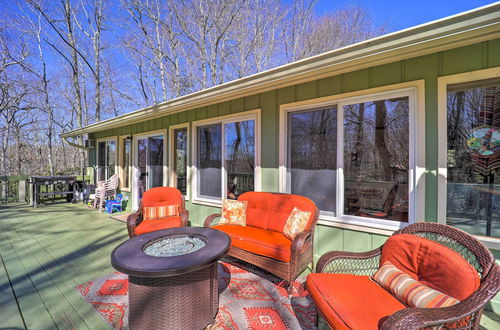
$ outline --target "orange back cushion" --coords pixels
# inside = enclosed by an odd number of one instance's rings
[[[478,274],[474,267],[455,251],[434,241],[414,235],[406,234],[399,234],[390,237],[383,246],[380,264],[381,265],[388,261],[396,267],[413,278],[430,287],[446,294],[459,300],[464,300],[478,289],[480,285],[480,279]]]
[[[311,212],[310,218],[305,229],[310,229],[316,210],[316,205],[309,199],[303,196],[287,194],[281,194],[265,192],[246,192],[237,199],[243,201],[248,201],[246,225],[279,232],[283,232],[284,227],[289,216],[295,206],[302,211]]]
[[[269,216],[271,210],[273,194],[265,192],[252,192],[243,193],[238,199],[240,201],[247,201],[248,203],[246,213],[246,225],[264,229],[267,229]]]
[[[297,195],[283,194],[275,194],[274,196],[273,205],[269,222],[268,229],[274,231],[283,232],[283,230],[290,214],[295,207],[305,212],[310,212],[310,217],[308,222],[305,228],[310,229],[312,221],[314,217],[316,209],[316,205],[309,199],[305,197]]]
[[[169,205],[176,204],[182,209],[182,194],[178,189],[169,187],[157,187],[148,190],[144,192],[141,202],[143,207],[152,207]]]

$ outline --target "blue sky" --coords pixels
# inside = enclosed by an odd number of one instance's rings
[[[391,1],[377,0],[318,0],[317,10],[320,12],[333,10],[337,8],[352,5],[357,5],[362,7],[368,9],[376,23],[381,24],[385,22],[389,22],[388,29],[391,32],[399,30],[417,25],[452,15],[496,2],[494,1],[468,0],[395,0]]]

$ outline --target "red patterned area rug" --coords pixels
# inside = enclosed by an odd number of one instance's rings
[[[214,323],[206,329],[220,329],[315,329],[316,309],[303,284],[305,278],[299,278],[293,285],[293,292],[291,298],[283,286],[283,282],[274,276],[245,263],[228,258],[219,263],[219,310]],[[77,290],[82,296],[103,318],[113,329],[128,329],[128,276],[121,273],[115,272],[77,286]]]

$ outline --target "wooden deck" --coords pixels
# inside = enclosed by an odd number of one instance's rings
[[[125,224],[109,218],[107,214],[89,210],[82,206],[67,204],[56,204],[35,209],[25,206],[19,206],[0,209],[0,329],[100,329],[107,328],[106,324],[94,310],[80,296],[75,290],[75,286],[113,271],[110,262],[110,253],[115,246],[128,238]]]
[[[107,325],[92,308],[79,296],[74,286],[114,271],[110,263],[110,254],[113,248],[128,238],[125,223],[110,219],[107,214],[89,210],[80,205],[64,204],[56,204],[35,209],[22,205],[0,208],[0,329],[106,329]],[[500,329],[500,316],[490,313],[481,320],[485,329]]]

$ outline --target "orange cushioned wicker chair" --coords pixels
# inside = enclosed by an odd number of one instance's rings
[[[366,253],[338,252],[330,252],[322,256],[318,262],[316,272],[308,276],[306,286],[322,317],[331,328],[338,329],[478,329],[480,320],[484,306],[493,298],[500,288],[500,269],[491,253],[480,241],[459,229],[434,223],[416,223],[408,226],[394,233],[381,248]],[[388,265],[397,269],[391,273],[383,273]],[[445,305],[447,299],[453,300],[452,304]],[[387,290],[377,283],[384,285]]]
[[[247,201],[246,222],[245,226],[227,224],[218,225],[221,214],[210,215],[205,221],[205,227],[211,227],[223,231],[231,237],[231,247],[228,255],[232,256],[255,265],[266,270],[283,279],[289,284],[313,261],[313,240],[314,230],[318,217],[318,210],[314,202],[305,197],[296,195],[264,192],[247,192],[239,196],[238,201]],[[293,240],[288,239],[283,233],[284,227],[289,216],[294,207],[311,214],[304,230],[295,236]]]
[[[145,191],[141,200],[138,211],[127,218],[127,227],[130,238],[132,237],[154,231],[177,227],[182,227],[187,226],[189,218],[189,213],[186,209],[183,195],[178,189],[167,187],[158,187]],[[161,211],[162,207],[166,207]],[[169,214],[173,212],[174,214]]]

